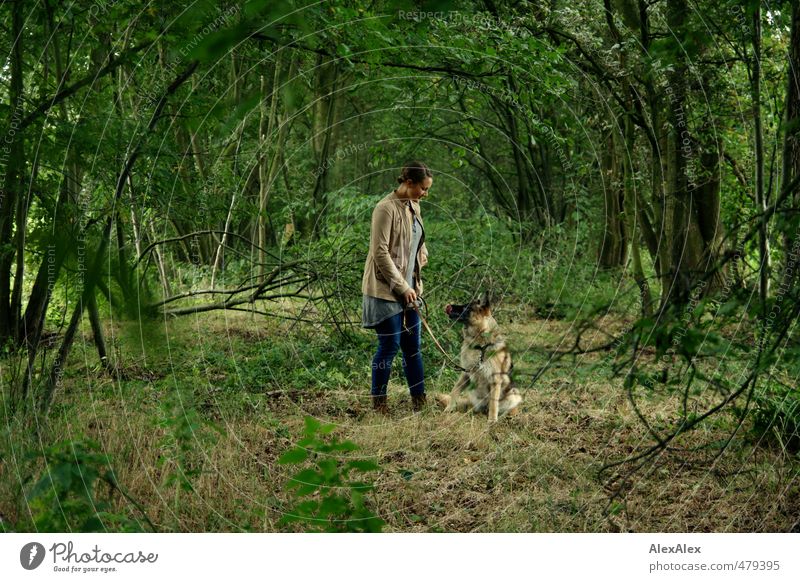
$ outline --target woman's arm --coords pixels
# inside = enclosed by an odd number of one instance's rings
[[[385,208],[377,207],[373,212],[372,218],[370,240],[370,250],[378,267],[388,283],[390,291],[402,297],[410,288],[405,279],[396,267],[389,251],[389,242],[392,225],[391,213]]]

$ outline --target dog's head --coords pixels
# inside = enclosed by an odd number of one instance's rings
[[[483,331],[488,327],[493,320],[491,312],[491,303],[488,293],[484,292],[480,298],[463,305],[450,304],[446,306],[445,311],[451,320],[462,323],[468,327]]]

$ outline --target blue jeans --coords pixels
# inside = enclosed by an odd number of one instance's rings
[[[418,313],[413,310],[406,310],[383,321],[375,327],[378,337],[378,348],[372,363],[372,380],[371,395],[376,396],[385,395],[391,371],[392,362],[399,349],[402,349],[402,364],[411,395],[419,395],[425,393],[423,365],[420,348],[421,327]]]

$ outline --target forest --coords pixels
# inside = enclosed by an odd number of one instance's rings
[[[800,0],[321,0],[195,0],[188,3],[123,0],[6,0],[0,4],[0,415],[0,532],[800,532],[800,237]],[[401,166],[422,159],[434,174],[429,193],[421,202],[427,255],[422,353],[427,394],[449,393],[457,379],[461,331],[444,308],[488,294],[514,360],[512,378],[523,399],[519,413],[490,424],[480,413],[443,414],[430,399],[422,411],[414,413],[398,358],[388,387],[389,416],[376,414],[369,395],[376,333],[362,327],[362,281],[373,207],[397,186]]]

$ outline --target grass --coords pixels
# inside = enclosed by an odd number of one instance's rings
[[[389,389],[390,418],[377,417],[370,409],[369,380],[373,333],[360,329],[351,345],[327,336],[322,326],[296,325],[287,319],[254,317],[240,312],[215,313],[158,322],[145,329],[128,322],[106,323],[107,339],[122,356],[117,377],[99,372],[90,336],[79,337],[48,424],[40,432],[42,443],[86,437],[96,440],[112,459],[116,477],[160,531],[276,531],[283,510],[292,503],[284,487],[292,469],[275,461],[300,438],[306,414],[337,425],[337,434],[360,445],[357,454],[377,461],[382,469],[373,474],[377,491],[368,498],[372,511],[387,522],[385,531],[421,532],[554,531],[792,531],[800,513],[800,464],[780,449],[750,444],[740,433],[717,459],[715,445],[731,434],[732,419],[721,415],[671,444],[670,449],[628,481],[599,478],[598,472],[605,463],[627,457],[649,446],[653,441],[639,422],[619,380],[609,378],[601,352],[558,363],[532,384],[534,373],[547,361],[546,352],[559,346],[572,331],[569,321],[536,319],[524,309],[505,308],[496,313],[515,351],[515,378],[525,397],[521,413],[490,428],[481,416],[442,413],[432,408],[413,416],[403,379],[394,374]],[[6,528],[29,530],[32,525],[21,493],[43,466],[23,459],[22,452],[42,447],[18,420],[4,418],[0,470],[0,515]],[[425,346],[427,392],[449,391],[457,373],[444,367],[429,340]],[[650,394],[640,401],[648,418],[668,422],[679,405],[676,395]],[[614,314],[599,323],[606,331],[623,329],[629,322]],[[136,519],[136,509],[120,495],[111,499],[118,511]],[[455,329],[442,332],[445,345],[455,356],[459,340]],[[623,484],[622,496],[611,498],[615,486]],[[586,340],[604,341],[600,333]]]

